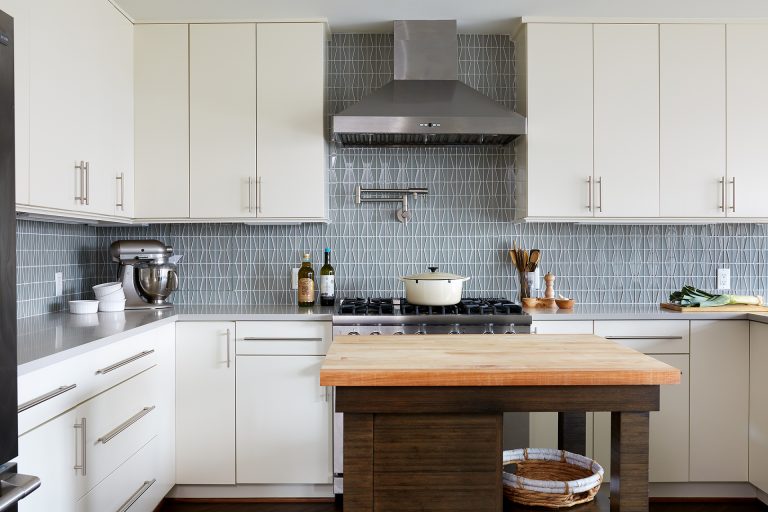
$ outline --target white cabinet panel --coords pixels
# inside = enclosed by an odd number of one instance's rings
[[[135,185],[137,192],[135,200],[135,215],[139,218],[189,218],[189,99],[188,24],[159,24],[155,25],[135,25]]]
[[[624,321],[595,321],[595,334],[612,340],[622,345],[647,354],[688,354],[690,350],[689,321],[685,320],[652,320]]]
[[[768,82],[768,62],[764,57],[768,51],[768,24],[728,24],[727,29],[727,122],[728,214],[735,217],[768,217],[768,204],[765,200],[765,191],[768,187],[768,143],[768,97],[765,93]]]
[[[664,217],[725,217],[724,185],[726,174],[726,75],[725,24],[661,24],[660,29],[660,214]]]
[[[593,177],[593,37],[591,24],[527,24],[527,111],[528,127],[525,142],[527,146],[527,167],[531,170],[527,177],[528,193],[528,216],[582,217],[594,215],[588,206],[590,190],[587,179]]]
[[[324,101],[325,87],[325,26],[318,23],[274,23],[257,25],[256,92],[257,103],[256,128],[258,183],[258,218],[327,218],[326,154]]]
[[[659,79],[658,26],[651,24],[602,24],[594,26],[594,164],[596,217],[657,217],[659,212]]]
[[[176,330],[176,484],[235,484],[235,399],[234,322],[177,322]]]
[[[750,330],[750,414],[749,443],[749,482],[764,492],[768,492],[768,325],[751,321]]]
[[[691,338],[690,457],[690,480],[700,482],[742,482],[748,480],[749,381],[749,326],[747,321],[691,321]]]
[[[237,356],[237,483],[280,484],[328,484],[332,482],[332,402],[330,389],[319,386],[319,371],[325,356]]]
[[[195,218],[233,218],[255,216],[255,198],[256,160],[257,125],[256,120],[256,24],[207,24],[190,26],[189,54],[190,96],[190,217]],[[281,202],[287,198],[281,195]]]

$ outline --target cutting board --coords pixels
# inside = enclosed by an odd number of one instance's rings
[[[743,312],[764,313],[768,313],[768,307],[764,306],[750,305],[729,305],[706,307],[686,307],[670,303],[661,303],[660,305],[662,309],[666,309],[674,311],[689,313],[702,313],[725,312]]]

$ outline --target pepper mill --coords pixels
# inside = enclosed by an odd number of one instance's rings
[[[555,276],[549,272],[544,276],[544,280],[546,284],[545,294],[545,298],[554,298],[555,296],[553,282],[554,284]]]

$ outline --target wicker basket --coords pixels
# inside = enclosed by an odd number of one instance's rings
[[[592,501],[598,492],[603,479],[604,470],[596,461],[580,455],[561,450],[547,449],[518,449],[503,452],[503,465],[517,463],[517,470],[515,474],[503,472],[504,497],[514,502],[526,506],[539,506],[551,508],[564,508]]]

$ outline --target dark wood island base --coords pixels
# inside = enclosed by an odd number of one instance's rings
[[[458,511],[499,512],[503,509],[501,468],[502,452],[502,412],[559,411],[559,448],[584,454],[585,444],[585,412],[590,411],[612,411],[612,465],[610,511],[648,512],[648,433],[649,411],[659,410],[659,385],[602,386],[384,387],[346,386],[337,388],[336,410],[345,414],[344,445],[345,467],[345,509],[355,512],[425,511],[438,512]]]

